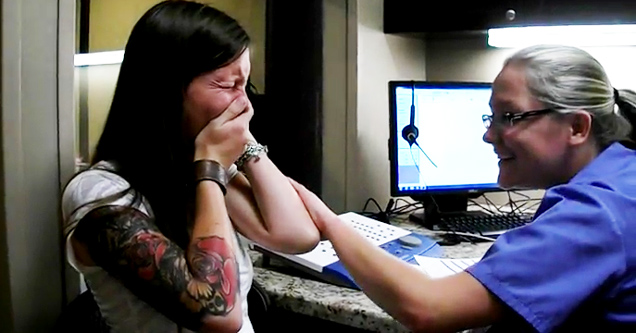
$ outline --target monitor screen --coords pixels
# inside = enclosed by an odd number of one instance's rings
[[[483,141],[483,136],[486,130],[482,121],[482,115],[491,113],[489,102],[491,91],[491,83],[391,81],[389,85],[390,125],[390,134],[389,147],[392,196],[416,196],[428,194],[479,193],[497,190],[498,159],[491,145]],[[410,145],[405,137],[404,128],[411,124],[411,110],[414,105],[413,124],[417,129],[418,135],[414,143]]]

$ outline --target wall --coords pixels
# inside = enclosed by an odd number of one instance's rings
[[[1,10],[2,22],[2,88],[0,94],[1,108],[0,199],[0,332],[49,332],[61,310],[64,301],[62,273],[61,219],[59,207],[61,186],[72,172],[72,158],[73,142],[68,130],[72,116],[72,75],[74,4],[72,0],[2,0]]]
[[[124,49],[130,33],[135,23],[150,7],[160,2],[159,0],[90,0],[89,51],[96,52]],[[264,93],[265,25],[265,0],[198,0],[198,2],[209,4],[235,18],[247,32],[252,40],[252,50],[251,54],[252,66],[252,81],[259,90]]]
[[[79,89],[77,98],[82,101],[80,104],[85,103],[88,112],[84,114],[88,116],[87,122],[88,132],[85,137],[88,141],[88,150],[91,158],[96,145],[101,135],[108,113],[110,107],[120,68],[120,64],[111,64],[109,65],[100,65],[75,68],[76,76],[76,80],[75,84]]]
[[[347,1],[337,0],[325,0],[323,8],[324,21],[323,28],[323,115],[323,151],[322,180],[322,198],[334,211],[343,211],[345,207],[346,157],[347,101],[350,90],[347,85],[348,72],[349,68],[347,60],[349,41],[353,39],[348,31],[349,21]]]
[[[426,66],[428,80],[486,81],[491,82],[496,77],[505,59],[516,51],[515,49],[500,49],[487,47],[485,35],[474,35],[470,36],[442,38],[438,37],[427,39]],[[582,48],[587,51],[601,62],[613,83],[618,88],[632,89],[636,88],[636,68],[632,64],[636,51],[636,47],[586,47]]]
[[[426,78],[425,42],[420,39],[383,34],[383,2],[379,0],[365,0],[363,1],[351,1],[356,12],[351,14],[355,16],[357,24],[347,33],[356,37],[356,56],[354,61],[355,75],[347,85],[355,88],[355,98],[347,106],[346,203],[346,210],[361,211],[367,198],[373,198],[381,205],[385,205],[390,197],[389,176],[388,143],[389,136],[388,80],[421,80]]]

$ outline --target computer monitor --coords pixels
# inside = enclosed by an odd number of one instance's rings
[[[390,132],[389,147],[391,196],[395,197],[408,196],[425,203],[425,211],[432,207],[439,212],[466,212],[469,198],[479,196],[485,192],[501,190],[497,185],[498,170],[498,160],[491,145],[483,141],[483,136],[486,130],[483,124],[482,115],[491,113],[489,102],[491,94],[491,84],[479,82],[435,82],[413,81],[389,81]]]

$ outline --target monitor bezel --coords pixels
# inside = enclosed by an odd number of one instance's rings
[[[405,80],[392,80],[388,82],[389,98],[389,128],[390,132],[388,145],[389,151],[390,173],[390,191],[392,197],[410,196],[411,197],[420,197],[428,195],[446,195],[465,194],[471,196],[479,195],[485,193],[503,191],[496,183],[491,186],[486,186],[470,187],[444,189],[404,190],[400,190],[398,186],[397,171],[398,167],[397,154],[397,140],[403,139],[398,135],[397,126],[396,92],[396,88],[401,87],[410,88],[414,85],[415,89],[420,88],[434,87],[445,88],[454,88],[477,87],[477,88],[492,87],[492,83],[472,81],[471,82],[459,81],[437,81]]]

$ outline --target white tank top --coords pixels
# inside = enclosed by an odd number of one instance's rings
[[[179,330],[179,326],[133,294],[118,280],[111,276],[99,266],[85,266],[77,260],[70,239],[77,223],[91,210],[100,206],[95,204],[78,208],[97,199],[101,199],[120,192],[129,188],[129,183],[121,177],[112,172],[100,169],[114,170],[113,164],[105,162],[100,162],[93,168],[78,175],[67,185],[62,198],[62,207],[65,223],[66,247],[66,254],[68,262],[84,277],[87,284],[93,294],[103,316],[113,333],[128,332],[150,333],[175,332],[191,332],[186,329]],[[246,241],[241,234],[236,233],[237,237],[233,239],[236,251],[235,255],[239,269],[240,293],[242,303],[243,324],[240,333],[250,333],[254,332],[248,316],[247,294],[251,287],[253,275],[253,267],[245,248]],[[125,196],[114,201],[100,204],[130,205],[133,201],[133,194],[129,193]],[[152,211],[146,200],[142,198],[142,202],[136,208],[152,217]],[[237,174],[236,166],[230,169],[230,178]]]

